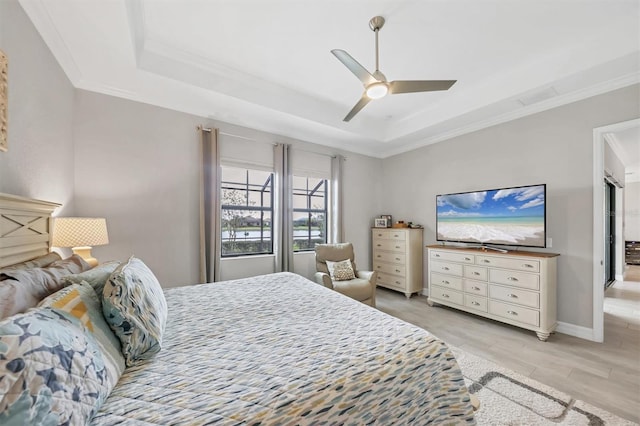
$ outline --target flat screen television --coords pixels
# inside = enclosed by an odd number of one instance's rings
[[[501,245],[546,248],[546,184],[524,186],[460,193],[436,195],[437,212],[436,229],[437,240],[445,242],[471,243],[485,245]]]

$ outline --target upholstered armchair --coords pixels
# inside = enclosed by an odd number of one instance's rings
[[[315,279],[317,283],[375,308],[376,271],[357,271],[354,260],[354,252],[352,243],[341,243],[339,244],[317,244],[315,249],[316,269]],[[332,262],[339,262],[345,260],[349,260],[351,264],[355,278],[347,280],[332,280],[327,263],[327,261]]]

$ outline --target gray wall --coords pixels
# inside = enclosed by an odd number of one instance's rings
[[[56,214],[73,214],[73,143],[72,132],[74,88],[17,1],[13,0],[1,0],[0,5],[0,47],[7,55],[9,63],[8,82],[9,86],[8,119],[8,134],[9,152],[0,152],[0,192],[8,193],[60,203],[64,205]]]
[[[158,277],[164,287],[198,283],[199,223],[198,215],[199,197],[199,136],[195,125],[218,127],[220,131],[248,137],[255,140],[291,143],[296,148],[328,153],[336,151],[328,148],[144,104],[86,91],[78,90],[75,107],[75,203],[78,214],[107,217],[111,244],[93,249],[98,260],[124,259],[133,254],[143,259]],[[360,267],[370,267],[370,244],[369,229],[372,217],[379,213],[377,187],[382,160],[350,153],[342,153],[348,157],[344,169],[344,192],[346,239],[352,241],[357,249],[357,262]],[[274,272],[274,260],[261,256],[251,258],[235,259],[222,262],[222,279]],[[309,258],[295,258],[302,270],[308,270]]]
[[[435,243],[435,196],[439,194],[543,183],[547,183],[547,233],[553,240],[553,247],[545,251],[560,253],[558,276],[558,311],[559,321],[585,327],[592,327],[593,286],[592,277],[593,247],[593,216],[593,128],[636,118],[640,115],[638,100],[640,93],[636,85],[529,116],[389,158],[383,161],[383,208],[396,218],[402,218],[425,225],[425,244]]]

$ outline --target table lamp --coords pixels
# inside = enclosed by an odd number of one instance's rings
[[[91,250],[92,246],[105,245],[109,243],[105,218],[64,217],[54,218],[53,231],[52,246],[59,247],[72,248],[73,252],[83,258],[87,263],[93,267],[97,266],[98,260],[91,255]]]

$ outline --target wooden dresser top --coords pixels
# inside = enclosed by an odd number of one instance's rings
[[[435,244],[433,245],[427,245],[426,248],[445,250],[466,252],[478,254],[494,255],[517,256],[529,257],[550,258],[560,256],[556,253],[536,252],[516,250],[510,250],[506,253],[503,253],[489,249],[477,247],[460,247]]]

